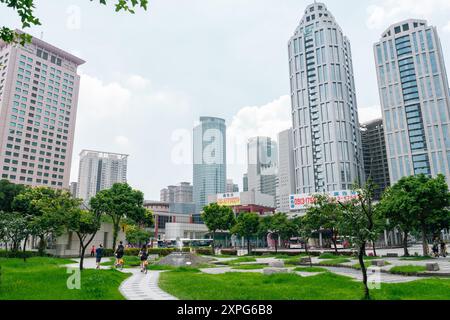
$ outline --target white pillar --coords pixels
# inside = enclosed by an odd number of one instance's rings
[[[388,244],[388,237],[387,230],[384,230],[384,235],[385,245],[387,248]]]
[[[323,245],[322,238],[322,234],[320,230],[319,233],[319,245],[322,249]]]

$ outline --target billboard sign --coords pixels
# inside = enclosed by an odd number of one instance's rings
[[[217,197],[217,204],[221,206],[237,206],[241,204],[240,193],[238,192],[236,193],[230,193],[218,194]]]
[[[289,199],[290,210],[293,211],[301,210],[305,210],[315,202],[314,196],[315,194],[299,194],[295,195],[291,195]],[[335,191],[323,193],[322,194],[327,194],[332,198],[338,201],[343,202],[358,198],[358,194],[356,191],[342,190],[340,191]]]

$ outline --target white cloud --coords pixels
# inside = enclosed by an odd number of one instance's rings
[[[381,110],[380,106],[376,105],[378,106],[364,107],[359,107],[358,110],[359,122],[362,123],[368,122],[372,120],[378,119],[382,117]]]
[[[367,26],[371,29],[383,29],[395,22],[410,18],[422,18],[434,20],[434,19],[438,20],[439,15],[445,16],[446,14],[448,20],[448,10],[450,10],[450,1],[446,0],[379,0],[374,4],[367,6],[367,14],[368,12]]]
[[[150,80],[138,75],[118,75],[116,79],[120,80],[108,82],[85,73],[81,73],[81,79],[71,176],[72,181],[77,180],[79,161],[78,154],[83,149],[87,149],[129,154],[128,180],[132,186],[141,190],[147,195],[158,193],[165,180],[178,180],[177,176],[182,176],[184,168],[170,170],[171,160],[170,140],[172,132],[185,125],[186,121],[190,122],[191,111],[189,100],[184,93],[176,92],[166,88],[156,88],[152,86]]]
[[[247,168],[247,142],[249,138],[259,136],[267,136],[277,140],[278,133],[291,127],[291,104],[289,95],[285,95],[267,104],[260,106],[249,106],[241,108],[232,119],[231,123],[227,128],[227,163],[228,177],[233,178],[236,183],[240,183]]]
[[[450,32],[450,21],[449,21],[446,26],[444,26],[443,30],[446,32]]]

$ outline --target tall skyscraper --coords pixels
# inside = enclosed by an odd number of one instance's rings
[[[33,37],[31,42],[24,45],[10,45],[0,41],[0,169],[2,179],[7,179],[12,182],[34,186],[42,185],[57,188],[69,189],[69,183],[80,78],[76,70],[85,61],[48,43]]]
[[[292,128],[279,133],[278,138],[278,172],[276,194],[276,205],[277,211],[286,213],[290,211],[290,195],[295,194],[295,173],[293,151],[293,145]]]
[[[80,154],[80,161],[77,196],[87,202],[100,191],[111,187],[116,183],[123,183],[127,182],[127,161],[128,155],[87,150],[83,150]]]
[[[193,197],[197,213],[200,213],[208,200],[208,195],[214,195],[220,193],[224,193],[226,189],[226,129],[225,120],[219,118],[209,117],[201,117],[199,125],[194,128],[193,133]]]
[[[449,87],[440,40],[436,28],[427,24],[425,20],[407,20],[390,26],[383,34],[379,42],[374,45],[374,50],[377,69],[379,90],[382,109],[389,165],[390,178],[392,185],[403,177],[423,173],[427,175],[435,176],[440,173],[444,174],[450,183],[450,102]]]
[[[333,16],[322,3],[315,3],[308,6],[301,21],[288,45],[293,124],[294,159],[295,163],[296,193],[312,193],[350,189],[355,181],[360,182],[364,179],[363,174],[362,152],[357,109],[350,42],[345,36]]]
[[[248,190],[248,175],[246,172],[243,176],[243,192],[247,192]]]
[[[383,192],[390,185],[388,163],[387,157],[383,123],[382,119],[377,119],[361,125],[361,131],[364,163],[365,175],[366,179],[371,178],[376,186],[375,195],[376,200],[380,200]]]

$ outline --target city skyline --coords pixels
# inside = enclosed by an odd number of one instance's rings
[[[290,126],[287,73],[286,58],[286,44],[304,9],[311,1],[288,1],[282,5],[265,1],[252,2],[241,4],[235,1],[227,2],[226,6],[220,1],[213,2],[195,1],[189,5],[176,3],[184,8],[183,20],[192,39],[197,45],[188,50],[183,42],[177,44],[189,53],[189,58],[197,70],[192,81],[199,87],[206,85],[200,78],[205,77],[205,71],[215,64],[207,58],[208,52],[218,54],[214,59],[226,63],[224,69],[214,69],[218,74],[213,83],[216,88],[223,87],[227,93],[227,99],[207,85],[206,90],[195,89],[185,82],[189,69],[184,68],[177,79],[170,79],[162,74],[162,67],[155,67],[155,62],[169,68],[167,61],[172,61],[179,67],[171,55],[169,59],[163,59],[166,50],[173,48],[166,40],[174,29],[170,27],[170,19],[180,19],[179,13],[170,11],[172,4],[155,1],[148,12],[131,17],[107,15],[104,10],[80,3],[82,16],[80,29],[66,29],[66,18],[71,3],[65,0],[51,6],[43,2],[38,4],[38,14],[46,23],[44,28],[32,29],[31,34],[40,37],[40,31],[44,31],[44,40],[75,53],[88,62],[82,69],[80,112],[76,132],[74,154],[78,154],[83,148],[106,150],[130,154],[130,184],[144,191],[148,199],[157,199],[161,187],[173,181],[192,181],[189,165],[177,165],[172,162],[171,153],[174,143],[171,136],[176,129],[190,131],[199,115],[223,116],[230,125],[228,132],[235,135],[243,134],[247,136],[274,135]],[[423,16],[433,25],[437,25],[443,42],[445,57],[449,57],[449,42],[445,19],[440,12],[445,12],[446,4],[438,0],[424,7],[417,1],[411,1],[409,9],[399,4],[397,9],[387,1],[351,2],[352,12],[340,7],[338,1],[326,1],[327,6],[339,22],[352,44],[358,102],[360,110],[364,110],[366,106],[379,105],[374,66],[365,67],[372,54],[372,46],[379,38],[380,33],[390,25],[405,18]],[[144,26],[146,22],[163,34],[158,38],[151,27],[146,28],[138,27],[150,34],[149,46],[160,50],[146,50],[152,62],[141,71],[136,63],[127,58],[128,51],[120,48],[112,49],[114,42],[107,34],[100,45],[89,41],[90,26],[95,23],[94,16],[100,12],[106,24],[116,17],[119,21],[137,20],[137,26]],[[223,50],[208,51],[200,40],[208,35],[192,32],[202,30],[204,23],[211,23],[214,19],[213,29],[225,40],[214,44],[225,46]],[[243,170],[231,166],[227,177],[241,183]],[[132,117],[136,128],[128,129],[130,121],[125,116],[129,107],[134,109],[138,117]],[[158,122],[171,124],[164,128],[155,126],[145,127],[158,115],[162,116]],[[158,154],[150,154],[138,149],[145,145],[158,146]],[[117,58],[116,54],[124,54],[121,65],[111,69],[108,64]],[[96,131],[99,120],[105,120],[112,124],[100,132]],[[74,156],[71,181],[76,181],[78,158]],[[148,113],[150,108],[135,108],[145,100],[158,113]],[[261,51],[261,45],[267,56],[258,53],[259,58],[253,63],[248,63],[256,51]],[[243,13],[233,20],[235,26],[228,30],[228,23],[237,10]],[[152,131],[144,141],[138,132],[145,128]],[[236,37],[236,28],[247,31],[233,43],[231,36]],[[251,27],[243,16],[251,10],[253,14]],[[5,13],[5,22],[13,26],[16,22]],[[148,170],[149,165],[153,167],[162,167],[161,173]],[[265,36],[259,36],[262,24],[267,25]],[[273,66],[267,70],[260,67],[270,60]],[[236,60],[232,52],[239,52],[243,57]],[[98,97],[86,99],[97,91]],[[170,141],[162,146],[159,140]],[[100,50],[98,45],[105,46],[105,51]],[[244,78],[235,85],[236,78]],[[138,43],[128,46],[138,48]],[[163,72],[170,74],[170,68]],[[63,36],[69,31],[70,37]],[[347,14],[355,19],[347,19]],[[143,94],[147,89],[151,94]],[[1,13],[8,11],[3,7]],[[232,67],[228,61],[231,56]]]

